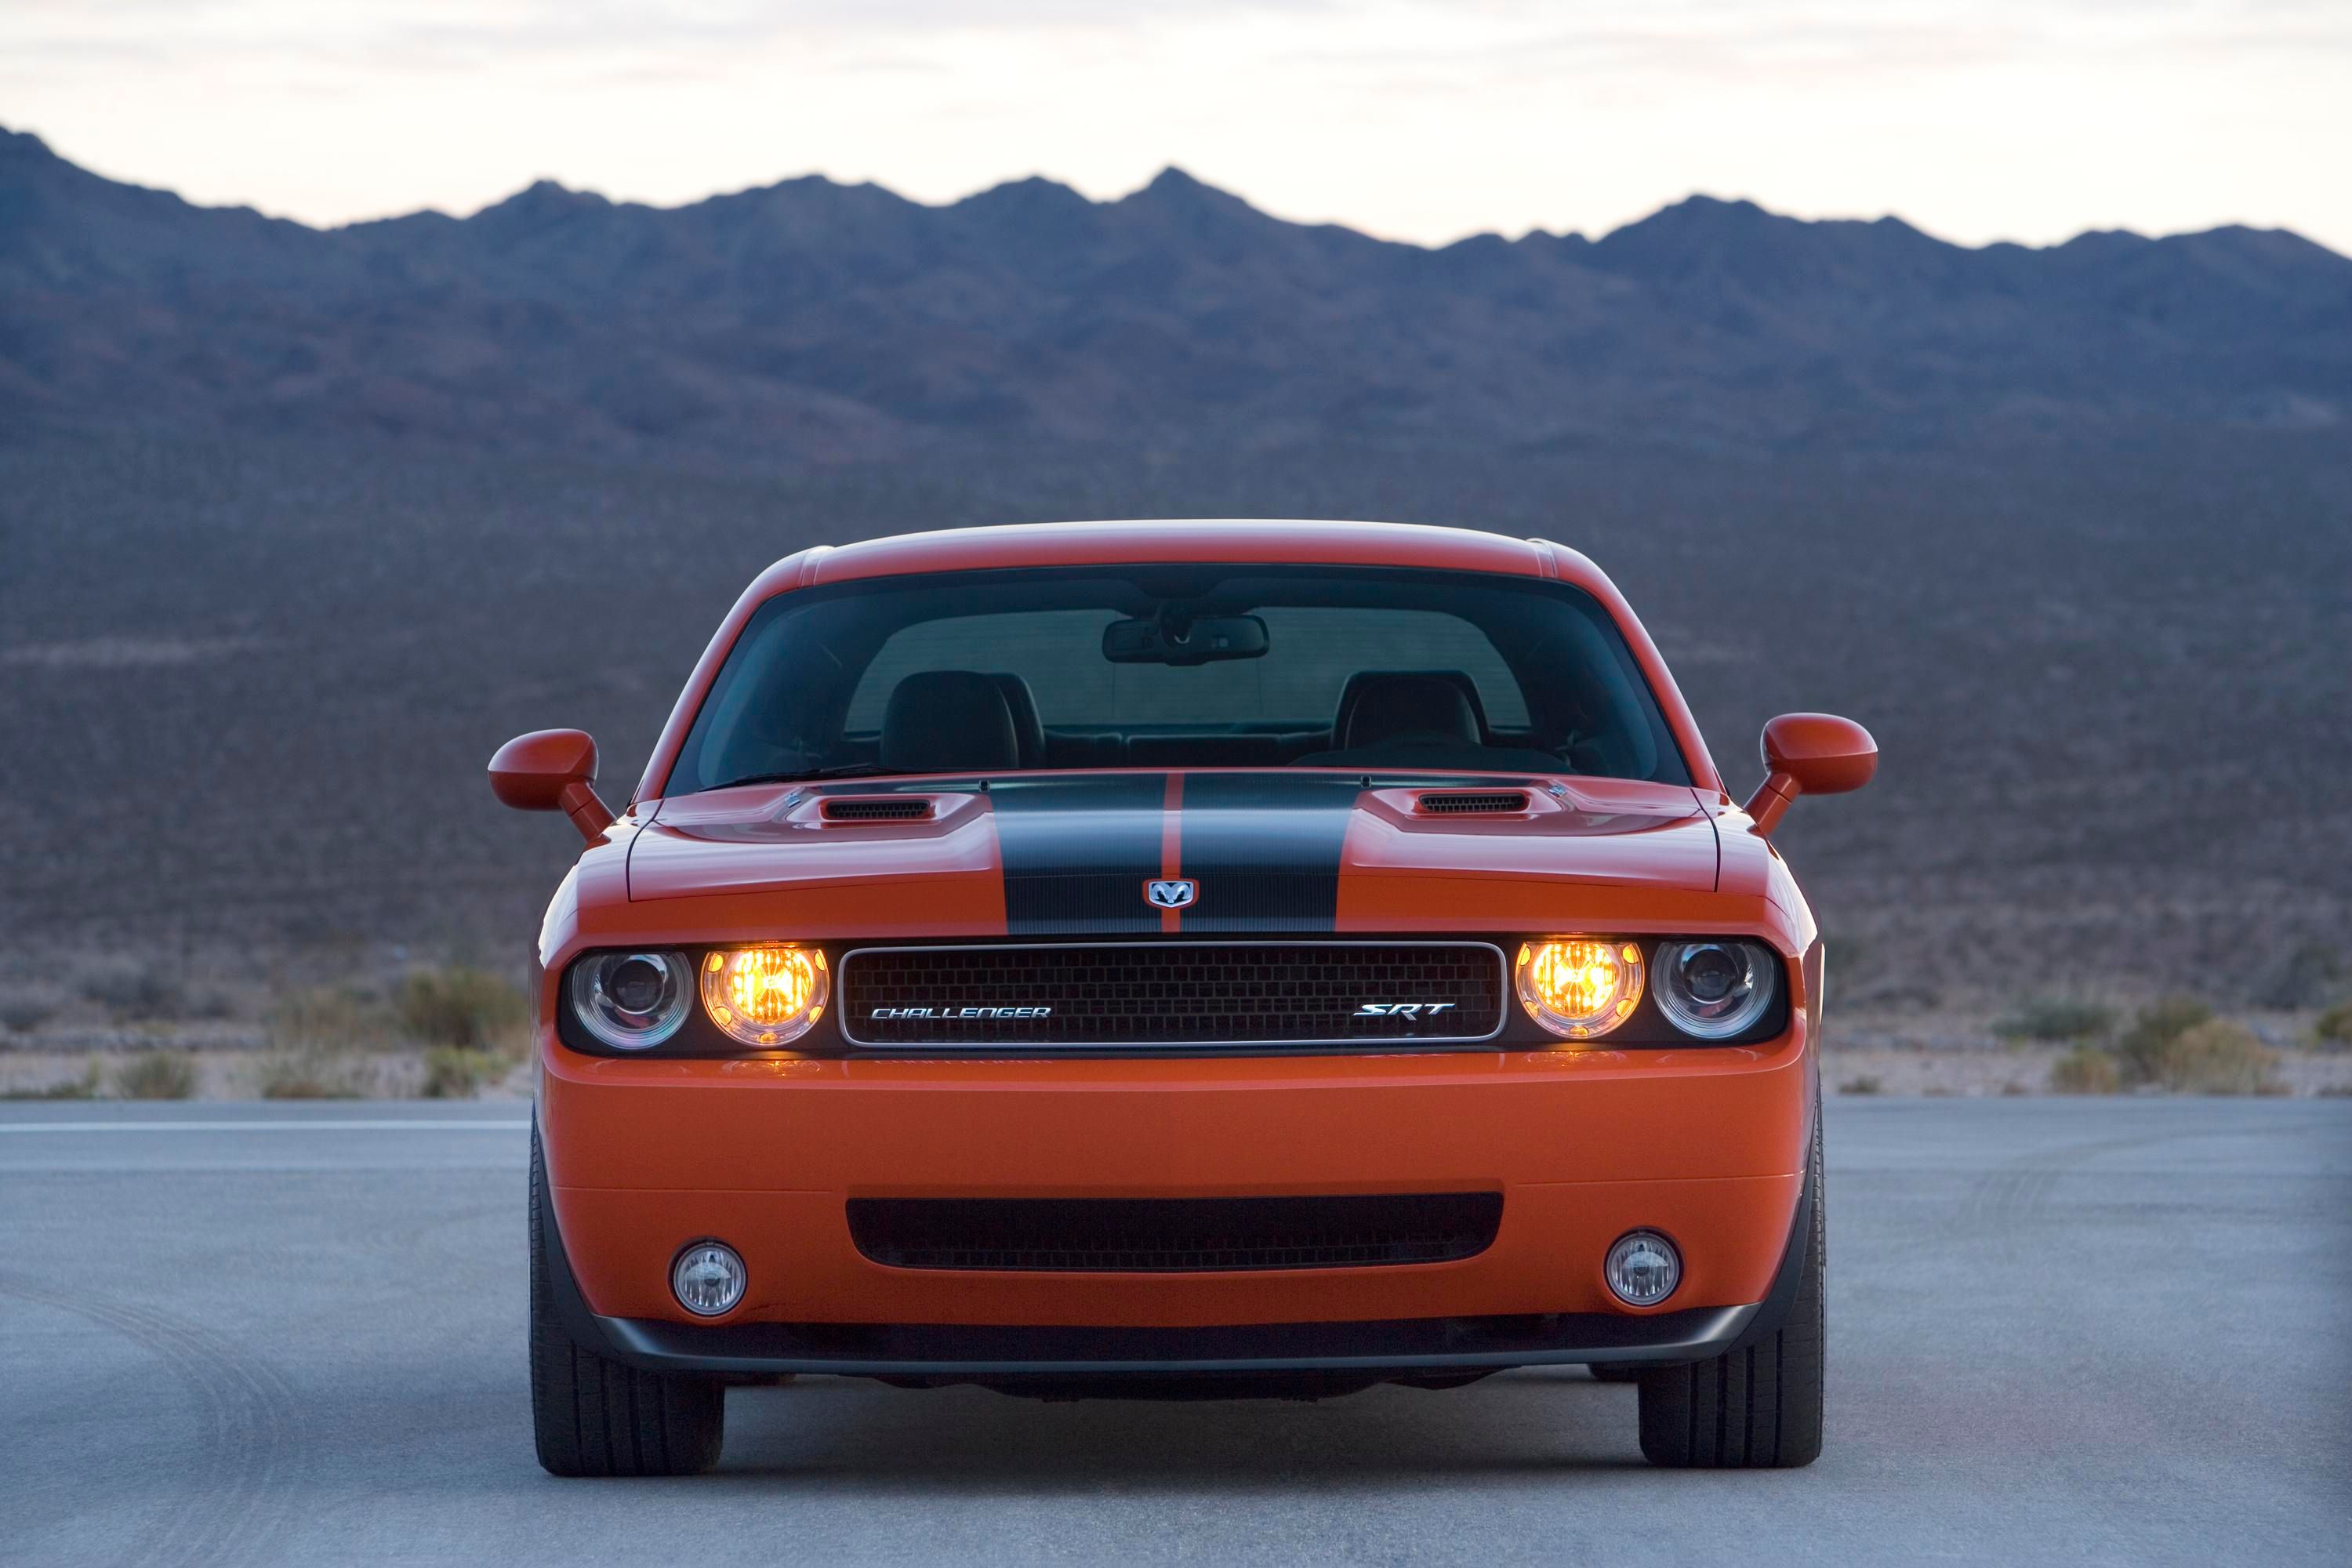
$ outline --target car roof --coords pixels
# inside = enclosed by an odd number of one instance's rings
[[[1300,520],[1186,519],[1049,522],[980,527],[901,534],[838,546],[816,546],[775,563],[751,586],[752,596],[817,584],[915,573],[1057,565],[1098,565],[1192,562],[1386,565],[1564,578],[1592,589],[1607,580],[1582,554],[1556,544],[1468,529],[1409,523]]]

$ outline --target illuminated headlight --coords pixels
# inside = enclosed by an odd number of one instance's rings
[[[808,1030],[821,1016],[829,997],[829,978],[823,951],[783,943],[711,952],[704,960],[700,975],[700,993],[706,1013],[721,1031],[743,1045],[763,1047],[784,1046]]]
[[[686,954],[673,950],[595,954],[582,960],[572,969],[569,985],[571,1005],[582,1026],[601,1043],[616,1049],[634,1051],[652,1048],[671,1038],[684,1023],[690,1006],[692,965]]]
[[[1514,970],[1517,997],[1531,1018],[1550,1033],[1571,1039],[1591,1038],[1610,1033],[1633,1013],[1643,994],[1644,966],[1642,949],[1633,942],[1606,938],[1573,937],[1522,942]]]
[[[1780,965],[1773,953],[1758,942],[1733,939],[1662,942],[1655,952],[1656,986],[1659,1009],[1678,1030],[1701,1039],[1727,1039],[1754,1026],[1773,1000]]]

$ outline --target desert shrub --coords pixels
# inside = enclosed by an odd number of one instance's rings
[[[485,1084],[502,1077],[513,1067],[514,1058],[499,1051],[457,1047],[436,1047],[426,1052],[421,1094],[427,1099],[473,1098]]]
[[[13,1088],[0,1092],[0,1100],[54,1100],[95,1099],[102,1083],[100,1063],[93,1058],[80,1077],[35,1088]]]
[[[184,984],[175,975],[156,965],[144,963],[118,963],[85,974],[79,984],[84,995],[108,1008],[118,1021],[172,1019],[186,1016],[188,1001]]]
[[[2141,1008],[2116,1040],[2116,1051],[2125,1081],[2130,1085],[2159,1081],[2158,1063],[2171,1045],[2188,1031],[2214,1019],[2211,1007],[2192,996],[2174,995],[2159,999]]]
[[[0,1004],[0,1024],[11,1032],[30,1033],[54,1016],[57,1010],[54,1005],[43,999],[33,997],[16,997]]]
[[[334,1100],[361,1098],[368,1078],[364,1061],[354,1053],[315,1043],[270,1052],[257,1064],[257,1087],[264,1099],[307,1100]]]
[[[130,1100],[184,1100],[192,1097],[196,1088],[196,1071],[193,1058],[184,1051],[156,1050],[141,1053],[119,1064],[113,1074],[113,1089],[119,1097]]]
[[[1838,1093],[1851,1095],[1875,1095],[1883,1092],[1883,1081],[1875,1075],[1861,1074],[1846,1080],[1838,1086]]]
[[[403,984],[397,1004],[402,1030],[413,1038],[438,1047],[480,1049],[523,1020],[526,1008],[521,993],[509,982],[484,971],[459,966],[437,970],[421,970],[410,974]]]
[[[310,1049],[339,1049],[381,1044],[390,1037],[390,1021],[382,1006],[365,993],[350,987],[310,987],[282,993],[274,999],[267,1017],[265,1032],[272,1046],[292,1053]]]
[[[2154,1079],[2171,1091],[2203,1094],[2253,1094],[2270,1091],[2278,1058],[2243,1026],[2226,1020],[2210,1019],[2178,1034],[2163,1049],[2155,1063]]]
[[[2042,996],[2027,999],[1992,1026],[1995,1034],[2006,1039],[2053,1042],[2086,1040],[2105,1036],[2115,1024],[2115,1010],[2102,1004],[2078,998]]]
[[[2052,1066],[2049,1082],[2053,1093],[2078,1095],[2101,1095],[2116,1093],[2122,1086],[2122,1074],[2113,1054],[2091,1046],[2078,1046]]]
[[[236,1010],[234,1003],[226,994],[216,991],[207,991],[196,994],[190,1003],[184,1015],[187,1018],[206,1021],[218,1021],[235,1017]]]
[[[2294,947],[2265,972],[2255,989],[2254,1000],[2261,1005],[2279,1009],[2297,1009],[2319,1005],[2337,991],[2345,973],[2344,955],[2336,948],[2318,942],[2306,942]]]
[[[2340,1003],[2322,1013],[2315,1022],[2314,1037],[2322,1045],[2340,1047],[2352,1045],[2352,1002]]]

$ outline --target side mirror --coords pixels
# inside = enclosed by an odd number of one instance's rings
[[[1759,835],[1768,837],[1799,795],[1825,795],[1857,791],[1872,780],[1877,764],[1877,748],[1867,730],[1851,721],[1824,713],[1783,714],[1768,722],[1762,732],[1761,752],[1769,775],[1745,805]]]
[[[491,759],[488,770],[492,791],[504,805],[520,810],[564,811],[588,843],[598,841],[615,818],[593,788],[598,769],[598,749],[590,735],[577,730],[551,730],[527,733],[505,743]]]

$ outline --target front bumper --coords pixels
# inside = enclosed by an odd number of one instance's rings
[[[807,1371],[927,1377],[1484,1367],[1570,1362],[1687,1360],[1713,1354],[1751,1331],[1778,1277],[1799,1212],[1815,1092],[1802,1016],[1781,1039],[1757,1047],[1460,1053],[1316,1058],[627,1060],[584,1057],[544,1037],[540,1110],[550,1212],[580,1331],[620,1358],[651,1368],[750,1373]],[[845,1213],[856,1196],[1149,1197],[1470,1191],[1503,1193],[1503,1222],[1486,1251],[1449,1263],[1223,1273],[1040,1273],[887,1268],[857,1251]],[[1623,1308],[1605,1288],[1601,1261],[1612,1240],[1638,1226],[1664,1231],[1682,1247],[1686,1274],[1673,1298],[1648,1310]],[[669,1297],[668,1267],[683,1244],[722,1238],[743,1254],[751,1283],[742,1304],[721,1320],[695,1320]]]

